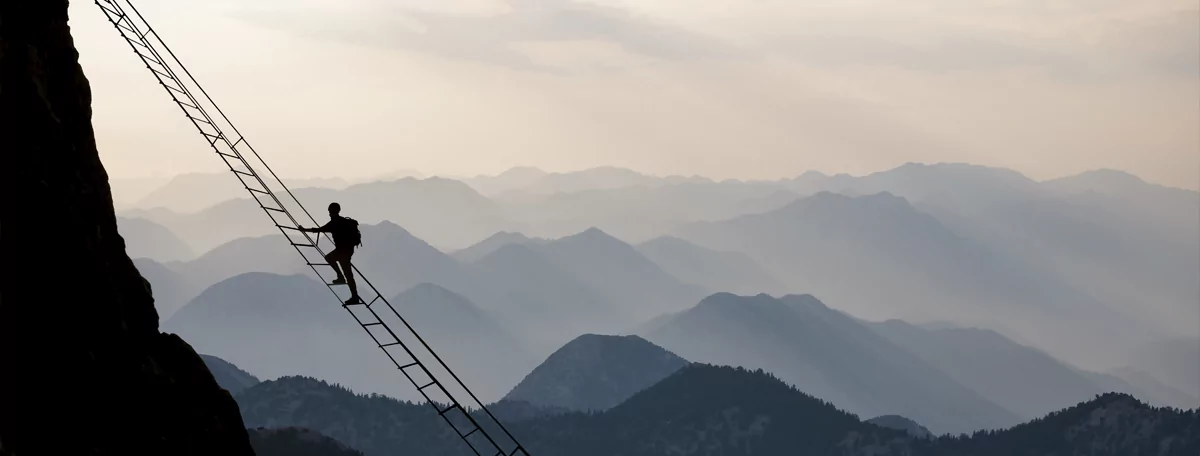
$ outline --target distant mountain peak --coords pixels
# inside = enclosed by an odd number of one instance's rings
[[[764,312],[768,315],[778,315],[777,312],[793,312],[797,311],[812,312],[839,312],[830,308],[817,298],[809,294],[790,294],[777,298],[765,293],[759,293],[755,295],[741,295],[725,292],[719,292],[708,296],[690,310],[685,310],[682,314],[694,312],[703,314],[712,312],[724,315],[743,315],[747,312]]]
[[[1017,176],[1023,176],[1018,172],[1007,168],[983,165],[964,162],[935,162],[931,163],[919,162],[907,162],[888,171],[881,171],[884,173],[891,171],[944,171],[951,170],[968,171],[990,173],[999,173]]]
[[[632,175],[638,175],[640,176],[645,174],[633,170],[628,168],[616,166],[607,165],[590,168],[580,172],[587,172],[591,171],[596,172],[605,172],[625,174]]]
[[[597,236],[612,237],[600,229],[593,226],[579,233],[579,235],[588,236]]]
[[[499,175],[514,173],[532,173],[545,174],[546,172],[538,167],[532,166],[514,166],[503,172]]]
[[[383,220],[376,224],[360,224],[360,229],[364,230],[364,243],[370,241],[367,237],[370,231],[387,236],[389,240],[393,241],[400,239],[407,241],[413,241],[427,245],[428,243],[418,237],[406,228],[389,220]]]
[[[469,198],[483,199],[485,198],[464,182],[454,179],[436,176],[420,178],[411,176],[405,176],[387,180],[381,180],[362,183],[350,186],[346,190],[352,192],[367,189],[383,189],[391,191],[398,191],[421,192],[432,190],[452,190],[456,195],[465,196]]]
[[[535,241],[535,239],[531,238],[520,232],[499,231],[480,242],[479,244],[501,244],[522,243]]]
[[[810,294],[787,294],[780,298],[779,301],[804,308],[812,308],[824,310],[829,310],[829,307],[821,301],[821,300]]]
[[[785,212],[789,211],[810,210],[836,208],[859,210],[882,208],[891,208],[901,210],[908,210],[917,211],[907,199],[887,191],[882,191],[861,195],[850,195],[828,191],[822,191],[801,199],[800,197],[780,210]]]
[[[510,262],[516,260],[516,264],[527,265],[527,261],[536,258],[540,258],[540,254],[527,244],[521,243],[504,243],[477,260],[483,264],[487,262]]]
[[[608,335],[590,333],[581,335],[564,345],[560,350],[577,348],[583,346],[593,346],[605,344],[639,344],[648,347],[657,347],[657,346],[641,337],[636,335]]]
[[[514,401],[524,401],[541,407],[562,408],[581,411],[609,409],[687,365],[686,360],[638,336],[630,335],[624,336],[583,334],[559,348],[520,382],[504,399]]]
[[[697,305],[690,310],[682,313],[697,312],[701,313],[710,312],[737,312],[747,307],[764,308],[776,308],[781,309],[786,307],[779,300],[767,294],[763,293],[752,296],[743,296],[727,292],[719,292],[710,295],[701,300]]]
[[[467,263],[472,263],[491,256],[502,250],[511,250],[506,248],[515,246],[525,248],[527,244],[542,244],[549,241],[539,238],[531,238],[519,232],[500,231],[491,235],[483,240],[465,248],[455,251],[451,255],[460,261]],[[511,252],[504,255],[511,255]]]
[[[386,229],[402,231],[407,232],[404,228],[397,224],[388,220],[384,220],[375,225],[381,228],[386,228]]]
[[[559,243],[563,242],[572,243],[576,242],[585,243],[619,244],[628,246],[625,242],[612,236],[600,229],[594,226],[576,234],[561,238],[553,242]]]
[[[1145,180],[1138,176],[1126,171],[1107,168],[1102,168],[1082,172],[1073,177],[1086,177],[1104,179],[1118,180],[1132,183],[1147,184]]]
[[[716,293],[705,298],[696,306],[675,316],[646,334],[650,340],[696,362],[768,368],[807,393],[833,402],[854,412],[870,416],[895,413],[911,416],[930,428],[943,432],[956,432],[1017,423],[1017,417],[963,386],[945,373],[892,343],[842,311],[829,308],[810,295],[789,295],[778,299],[765,294],[740,296],[729,293]]]
[[[1197,192],[1150,182],[1130,172],[1114,169],[1102,168],[1090,170],[1077,174],[1044,181],[1042,184],[1050,188],[1073,193],[1095,192],[1113,195],[1130,195],[1148,192],[1153,192],[1144,196],[1152,199],[1157,198],[1188,195],[1187,198],[1194,199]]]

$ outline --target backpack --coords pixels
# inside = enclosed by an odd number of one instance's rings
[[[334,234],[334,238],[335,244],[343,244],[353,247],[362,246],[362,240],[361,233],[359,229],[359,223],[354,219],[347,217],[343,217],[343,226],[338,229]]]

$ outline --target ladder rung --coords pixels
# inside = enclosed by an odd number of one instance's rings
[[[473,430],[465,434],[462,434],[461,437],[465,439],[467,438],[471,435],[480,430],[480,429],[477,425]]]
[[[165,69],[167,67],[159,59],[151,55],[146,54],[136,50],[134,52],[146,62],[151,62],[155,63],[159,65]]]
[[[373,323],[368,323],[362,324],[363,327],[376,326],[384,324],[381,322],[371,322]]]
[[[439,411],[439,415],[444,415],[457,407],[457,404],[448,407]]]
[[[116,23],[116,26],[121,29],[128,31],[133,34],[138,34],[139,32],[131,27],[126,25],[121,25],[121,21],[126,19],[129,17],[125,16],[120,20]]]
[[[188,115],[187,117],[195,121],[200,122],[207,124],[211,126],[214,125],[210,121],[196,117]]]
[[[303,247],[316,248],[316,246],[312,244],[311,244],[291,243],[292,246]]]
[[[147,45],[139,41],[126,37],[127,42],[131,43],[151,51],[151,48]],[[136,49],[135,52],[137,52]]]
[[[436,380],[434,380],[427,384],[418,388],[419,391],[423,391],[424,389],[429,387],[437,383]]]
[[[382,348],[392,346],[400,345],[400,342],[397,341],[397,342],[388,343],[379,345],[379,348]]]
[[[239,174],[249,176],[255,176],[255,174],[235,169],[230,170],[237,174]]]
[[[233,158],[235,159],[240,158],[239,156],[218,151],[217,152],[218,154],[225,157],[229,158]],[[215,140],[212,144],[211,142],[210,145],[215,144]]]
[[[160,75],[165,78],[175,81],[176,79],[172,76],[166,73],[157,70],[151,67],[147,64],[147,68],[151,70],[151,71]],[[181,89],[180,91],[182,93],[183,93]]]
[[[287,213],[285,210],[277,208],[264,206],[260,206],[265,210],[272,211],[282,213]]]
[[[125,16],[124,14],[120,13],[113,9],[107,8],[101,4],[100,3],[96,4],[102,9],[110,13],[118,18],[118,20],[124,18]]]
[[[163,86],[170,90],[172,90],[181,94],[188,95],[182,89],[176,88],[172,86],[162,83]],[[150,69],[154,72],[156,70]]]
[[[414,366],[418,365],[419,363],[415,361],[413,362],[399,367],[401,370]]]
[[[268,195],[270,195],[270,192],[249,187],[246,187],[247,190],[253,192]],[[230,155],[228,154],[223,154],[226,155]]]
[[[330,264],[326,263],[306,263],[306,265],[313,266],[331,266]]]

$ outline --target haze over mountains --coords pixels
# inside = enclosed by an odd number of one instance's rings
[[[1156,406],[1193,408],[1200,404],[1200,336],[1197,281],[1200,271],[1200,198],[1196,192],[1159,187],[1124,174],[1105,171],[1040,183],[1013,172],[970,165],[910,165],[862,177],[808,173],[786,181],[752,182],[653,177],[615,168],[556,174],[527,169],[463,180],[409,178],[295,190],[321,224],[326,203],[336,200],[362,224],[363,242],[354,263],[484,401],[502,401],[505,412],[523,418],[616,407],[664,378],[627,382],[597,355],[579,356],[581,340],[636,334],[646,345],[621,359],[669,352],[680,360],[763,369],[789,385],[861,417],[904,417],[936,434],[1007,428],[1115,391]],[[130,209],[122,232],[156,294],[164,330],[180,333],[199,351],[221,357],[265,380],[301,375],[343,385],[353,391],[416,400],[415,392],[320,283],[333,277],[326,267],[318,279],[257,208],[244,199],[222,201],[188,214],[186,206]]]
[[[1114,456],[1134,454],[1189,455],[1200,449],[1200,416],[1193,411],[1151,408],[1128,396],[1113,394],[1101,396],[1012,429],[955,438],[919,436],[921,425],[892,415],[867,422],[830,404],[808,396],[763,372],[698,364],[687,366],[603,413],[556,413],[540,417],[509,419],[506,426],[531,454],[613,455],[663,455],[679,448],[705,448],[704,454],[747,455],[783,454],[805,447],[805,454],[824,455],[848,454],[941,456],[972,454],[989,456],[1018,454],[1047,455],[1076,450],[1099,456]],[[471,455],[428,406],[403,402],[384,397],[360,395],[312,378],[287,377],[257,385],[236,396],[248,426],[301,426],[316,430],[371,455],[420,453],[442,455]],[[502,439],[502,449],[514,448],[507,439]],[[378,426],[383,419],[391,425]]]
[[[955,381],[945,373],[889,342],[847,316],[829,308],[811,296],[790,295],[778,299],[765,295],[742,297],[729,294],[716,294],[705,299],[694,308],[678,315],[644,337],[691,361],[768,370],[801,390],[860,415],[871,416],[897,414],[912,418],[938,432],[959,433],[1010,426],[1021,421],[1018,416]]]

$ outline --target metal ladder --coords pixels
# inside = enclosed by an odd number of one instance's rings
[[[323,278],[317,267],[330,267],[324,260],[324,250],[320,247],[321,235],[312,236],[300,230],[302,225],[292,214],[297,208],[315,227],[319,224],[251,146],[183,65],[129,0],[94,0],[96,4],[208,143],[317,276],[321,277],[339,303],[343,301],[331,283]],[[354,266],[353,273],[365,291],[375,296],[369,300],[343,306],[422,396],[476,455],[515,456],[528,454],[512,435],[428,345],[365,276]],[[256,159],[295,206],[289,209],[247,159]],[[405,331],[398,334],[386,323],[377,310],[382,304],[385,318],[390,313],[401,322]],[[456,390],[453,395],[428,366],[441,369],[454,380],[448,385]],[[464,395],[470,401],[459,401]],[[250,151],[249,155],[242,154],[241,150]],[[408,342],[401,340],[401,336],[409,338]]]

